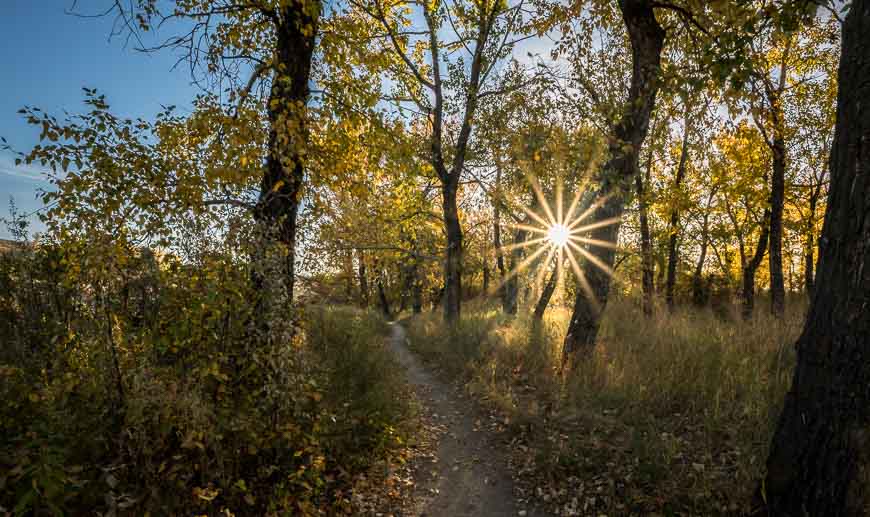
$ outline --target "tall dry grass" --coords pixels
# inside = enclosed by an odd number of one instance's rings
[[[615,299],[607,306],[594,355],[566,376],[559,375],[559,354],[570,314],[566,308],[551,308],[542,323],[525,316],[506,318],[493,301],[479,300],[466,306],[461,325],[452,329],[445,327],[436,313],[423,315],[408,322],[410,342],[416,351],[451,374],[465,378],[469,390],[506,413],[519,428],[540,428],[539,468],[550,474],[579,475],[579,464],[592,461],[637,463],[632,482],[642,490],[706,491],[730,502],[747,497],[762,469],[772,431],[791,378],[794,361],[793,344],[802,326],[805,302],[795,296],[785,319],[771,318],[762,299],[754,319],[745,321],[706,309],[683,307],[672,313],[662,309],[653,317],[644,317],[634,299]],[[627,442],[617,453],[606,442],[602,450],[593,450],[587,438],[605,428],[611,442]],[[707,503],[680,503],[677,507],[707,513]],[[682,468],[699,470],[690,477],[683,477]],[[555,444],[552,435],[568,436]]]

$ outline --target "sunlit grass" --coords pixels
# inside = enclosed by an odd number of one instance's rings
[[[467,324],[448,335],[435,314],[412,319],[409,334],[413,348],[440,364],[451,363],[450,373],[462,376],[473,394],[505,413],[516,429],[539,429],[543,434],[540,438],[538,468],[558,477],[589,474],[571,469],[597,468],[588,464],[600,460],[600,475],[617,476],[606,462],[634,464],[636,479],[623,481],[642,493],[659,492],[663,504],[675,504],[692,514],[708,514],[721,504],[743,504],[750,495],[761,472],[774,425],[794,366],[793,344],[801,327],[803,308],[797,299],[782,323],[761,310],[752,321],[722,319],[709,309],[686,308],[650,318],[640,316],[635,300],[616,297],[608,302],[595,354],[565,378],[558,374],[560,348],[571,312],[561,305],[552,308],[541,323],[524,314],[512,319],[503,317],[494,304],[477,301],[466,306]],[[683,501],[688,486],[700,499]],[[554,442],[550,439],[560,433],[571,438],[565,442]],[[614,442],[595,442],[598,436],[611,436]]]

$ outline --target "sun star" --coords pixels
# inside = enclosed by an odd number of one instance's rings
[[[559,247],[563,247],[567,245],[570,238],[570,232],[567,227],[560,223],[551,225],[547,234],[549,241],[553,244]]]
[[[592,230],[617,223],[619,218],[593,220],[595,210],[608,200],[606,196],[581,206],[580,202],[588,182],[577,186],[567,210],[563,201],[563,188],[561,180],[557,181],[554,200],[547,200],[535,177],[528,176],[541,212],[537,212],[526,206],[518,205],[527,216],[524,222],[511,225],[515,228],[531,234],[533,238],[524,238],[512,244],[501,247],[501,253],[508,253],[514,250],[522,250],[521,255],[525,257],[503,277],[496,290],[524,270],[534,267],[539,270],[531,285],[540,285],[546,272],[554,266],[558,283],[563,280],[562,270],[565,258],[573,272],[579,287],[593,303],[597,302],[580,264],[581,260],[586,261],[608,274],[613,274],[611,268],[594,254],[591,248],[616,248],[616,244],[592,238],[590,234]]]

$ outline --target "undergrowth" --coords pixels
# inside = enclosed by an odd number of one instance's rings
[[[295,314],[285,310],[282,317],[297,322],[295,331],[266,341],[250,330],[254,307],[247,272],[225,257],[189,265],[143,253],[128,256],[114,275],[85,279],[65,249],[45,243],[0,255],[0,514],[27,515],[218,515],[294,515],[354,513],[352,493],[355,477],[387,458],[401,445],[412,410],[400,372],[384,347],[385,323],[377,313],[346,307],[307,306]]]
[[[788,316],[780,322],[760,311],[748,322],[724,318],[707,309],[682,308],[673,313],[662,310],[653,318],[644,318],[633,299],[615,299],[607,306],[595,354],[564,377],[559,372],[561,341],[566,333],[569,311],[552,307],[542,323],[525,316],[506,318],[494,302],[477,300],[465,307],[462,323],[450,330],[434,312],[410,320],[408,336],[415,351],[465,381],[469,390],[506,415],[523,446],[514,460],[527,479],[530,495],[551,511],[567,516],[603,513],[704,515],[740,513],[760,476],[774,424],[790,382],[794,359],[793,346],[803,320],[803,304],[796,299]]]

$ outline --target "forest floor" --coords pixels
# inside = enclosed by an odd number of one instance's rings
[[[399,504],[402,508],[391,508],[393,514],[407,516],[530,516],[539,514],[521,498],[510,473],[504,436],[498,431],[503,429],[495,416],[484,413],[459,388],[444,383],[425,367],[408,348],[404,328],[398,323],[393,323],[388,343],[405,372],[420,406],[421,429],[420,452],[411,459],[408,465],[413,487]]]

